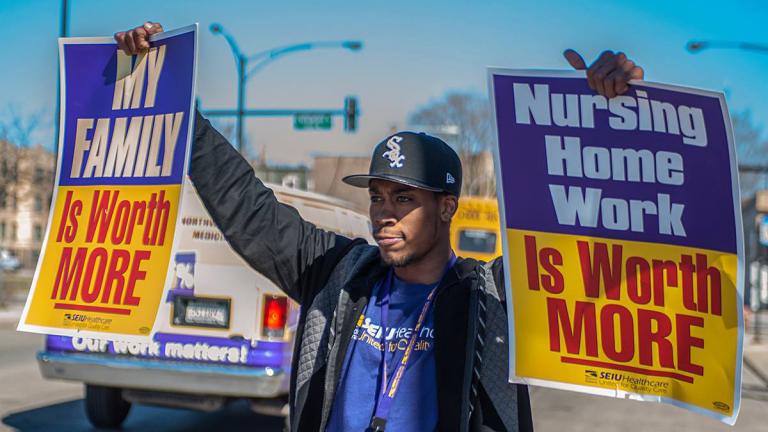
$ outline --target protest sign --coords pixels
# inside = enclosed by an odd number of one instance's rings
[[[197,42],[197,24],[153,37],[149,51],[134,57],[123,54],[112,38],[65,38],[59,40],[61,93],[60,137],[56,181],[47,230],[31,289],[18,330],[61,335],[119,335],[124,339],[146,339],[154,327],[158,308],[172,275],[170,263],[175,242],[175,229],[192,134]]]
[[[736,160],[727,108],[722,94],[668,85],[637,82],[623,95],[608,100],[589,89],[583,72],[489,70],[498,142],[496,157],[503,239],[510,336],[510,381],[616,397],[671,403],[733,424],[739,411],[743,328],[743,244]]]

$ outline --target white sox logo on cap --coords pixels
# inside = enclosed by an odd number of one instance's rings
[[[393,136],[388,140],[386,145],[389,150],[383,153],[382,156],[390,161],[390,167],[397,168],[401,168],[403,165],[402,161],[405,159],[405,155],[400,155],[401,148],[399,144],[403,139],[402,137],[398,136]]]

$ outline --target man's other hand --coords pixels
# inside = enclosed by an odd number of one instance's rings
[[[572,49],[568,49],[564,53],[565,58],[567,59],[571,66],[578,70],[586,70],[588,84],[591,89],[604,96],[610,98],[625,93],[628,89],[628,82],[631,80],[642,80],[644,76],[644,72],[642,68],[629,59],[622,52],[604,51],[592,65],[588,69],[582,56]]]
[[[136,55],[142,52],[148,51],[150,47],[149,42],[150,36],[163,31],[161,23],[147,21],[143,25],[127,31],[115,33],[114,37],[118,44],[118,47],[124,51],[128,55]]]

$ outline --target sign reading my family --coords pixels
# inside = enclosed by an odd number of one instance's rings
[[[19,330],[62,335],[120,335],[125,338],[144,338],[152,332],[158,307],[170,277],[169,266],[175,241],[175,229],[191,140],[197,41],[197,25],[155,36],[148,51],[131,57],[119,49],[112,38],[64,38],[59,41],[62,112],[56,183],[47,232],[29,296],[19,326]]]
[[[637,82],[623,95],[608,99],[590,90],[583,73],[539,72],[491,69],[489,75],[498,135],[497,166],[500,172],[499,201],[505,235],[503,239],[509,313],[510,381],[617,397],[671,403],[733,424],[739,411],[742,349],[743,242],[735,155],[729,118],[723,94],[666,85]]]

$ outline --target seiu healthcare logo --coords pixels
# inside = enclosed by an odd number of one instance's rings
[[[382,326],[371,322],[371,319],[362,314],[361,315],[352,336],[353,340],[363,342],[380,351],[384,350],[381,343],[381,339],[383,330]],[[410,339],[413,333],[413,327],[393,327],[387,329],[386,339],[388,351],[393,352],[396,350],[405,350]],[[414,349],[416,351],[424,351],[429,350],[432,346],[434,335],[434,328],[424,326],[420,331]]]

